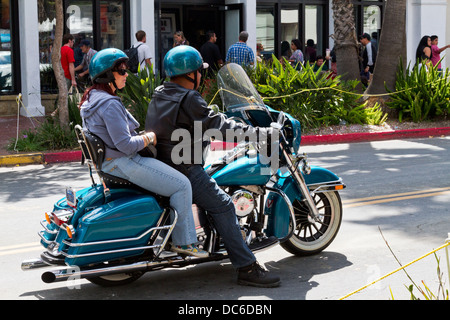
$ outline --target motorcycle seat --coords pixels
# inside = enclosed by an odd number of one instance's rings
[[[117,189],[124,188],[136,190],[149,195],[153,196],[159,203],[165,205],[163,206],[168,206],[170,202],[170,198],[159,195],[141,187],[125,179],[115,176],[106,173],[100,170],[99,174],[102,178],[106,186],[110,189]]]

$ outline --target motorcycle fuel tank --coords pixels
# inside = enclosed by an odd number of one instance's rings
[[[226,165],[212,176],[220,186],[247,185],[265,185],[271,177],[273,172],[269,163],[263,162],[259,154],[252,156],[244,156]]]

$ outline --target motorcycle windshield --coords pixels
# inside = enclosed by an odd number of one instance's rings
[[[259,109],[265,110],[265,106],[258,92],[247,75],[246,73],[240,65],[231,62],[220,69],[217,76],[218,81],[218,85],[224,108],[228,111],[238,108]]]

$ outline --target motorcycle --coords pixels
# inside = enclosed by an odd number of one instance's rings
[[[67,187],[65,196],[55,203],[52,211],[41,221],[40,242],[45,249],[39,258],[22,262],[22,270],[31,270],[46,267],[58,267],[42,274],[41,278],[46,284],[74,279],[85,279],[100,286],[112,286],[128,284],[138,279],[147,272],[168,268],[178,268],[207,262],[227,259],[228,255],[220,236],[207,212],[200,209],[194,211],[201,223],[197,226],[198,245],[210,254],[205,258],[182,255],[168,250],[171,234],[176,223],[178,214],[169,204],[168,199],[143,189],[126,180],[112,176],[102,171],[102,163],[105,147],[102,140],[77,125],[75,129],[83,156],[82,163],[88,164],[92,186],[76,191]],[[245,72],[238,64],[227,64],[218,73],[218,83],[225,113],[229,118],[254,126],[275,128],[279,135],[277,142],[263,146],[262,142],[244,141],[215,161],[205,166],[205,170],[232,198],[243,238],[254,253],[278,245],[294,255],[305,256],[316,254],[328,247],[337,235],[342,219],[342,207],[339,191],[345,188],[341,178],[327,169],[308,165],[307,154],[300,154],[301,132],[300,122],[289,115],[266,106]],[[99,179],[98,183],[94,177],[94,170]],[[272,153],[268,162],[268,148]],[[275,237],[278,241],[266,241]]]

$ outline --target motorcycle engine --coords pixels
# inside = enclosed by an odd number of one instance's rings
[[[245,190],[236,190],[238,191],[234,192],[231,198],[233,203],[235,207],[236,215],[241,218],[246,216],[253,212],[253,211],[255,207],[255,201],[253,195],[249,192]]]

